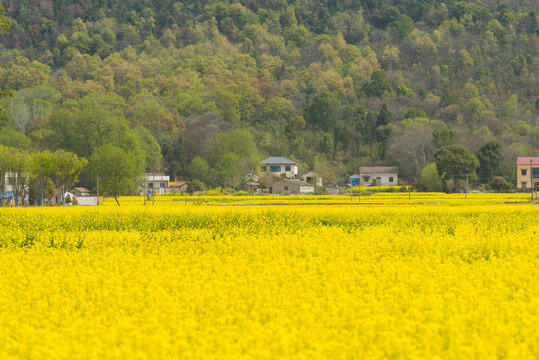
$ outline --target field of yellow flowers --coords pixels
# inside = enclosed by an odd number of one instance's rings
[[[447,201],[440,199],[425,204],[333,205],[309,205],[197,206],[173,201],[145,207],[128,198],[119,199],[123,206],[80,207],[0,209],[0,359],[358,359],[500,359],[537,359],[539,355],[539,206],[515,202],[491,196],[491,200]]]

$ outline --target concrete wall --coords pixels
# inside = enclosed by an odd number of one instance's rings
[[[516,184],[518,189],[530,189],[532,181],[532,169],[531,165],[517,165],[517,184]],[[533,181],[534,186],[536,189],[539,183],[539,178],[534,178]],[[534,164],[533,169],[537,172],[539,167],[538,165]],[[525,175],[521,174],[524,169],[525,171]],[[526,183],[524,187],[523,185],[524,181]]]
[[[380,186],[397,186],[398,184],[398,175],[396,174],[361,174],[360,180],[360,184],[364,186],[371,186],[374,180],[377,180],[377,185]],[[369,181],[365,181],[365,176],[369,177]],[[393,178],[392,181],[390,181],[390,178]]]

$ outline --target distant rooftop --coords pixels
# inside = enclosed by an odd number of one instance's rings
[[[539,157],[518,157],[517,160],[517,165],[529,165],[531,161],[533,165],[539,165]]]
[[[364,175],[365,174],[394,174],[398,173],[398,167],[387,167],[378,166],[374,167],[361,167],[359,168],[360,174]]]
[[[280,181],[282,181],[291,183],[302,186],[311,186],[313,185],[306,182],[300,180],[294,179],[284,179]]]
[[[268,164],[289,164],[296,165],[298,164],[293,161],[283,157],[270,157],[264,160],[263,159],[263,163]]]

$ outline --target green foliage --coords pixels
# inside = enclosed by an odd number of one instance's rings
[[[480,181],[485,183],[491,180],[494,175],[496,175],[502,164],[504,156],[504,147],[501,141],[494,140],[488,142],[479,149],[476,153],[476,155],[479,161],[480,165],[477,171],[478,176],[480,177]]]
[[[476,176],[475,170],[480,166],[478,159],[474,155],[470,154],[466,147],[461,145],[451,145],[440,148],[434,152],[434,157],[438,173],[441,178],[445,180],[449,180],[451,179],[455,180],[464,179],[467,175],[473,180]]]
[[[64,149],[87,159],[108,144],[133,155],[138,171],[164,171],[177,178],[191,178],[190,164],[197,156],[208,163],[208,184],[240,183],[260,156],[280,155],[296,158],[304,167],[313,169],[316,157],[333,160],[332,166],[343,170],[343,179],[362,162],[406,167],[404,158],[387,155],[410,152],[399,127],[422,125],[421,136],[432,133],[432,146],[436,149],[462,142],[475,151],[487,140],[503,140],[508,150],[502,168],[509,169],[515,156],[537,152],[537,68],[539,24],[536,5],[529,1],[514,3],[447,1],[240,1],[85,1],[52,1],[6,0],[0,27],[4,43],[0,87],[16,89],[14,97],[3,102],[7,115],[0,143],[42,151]],[[236,180],[217,169],[217,164],[233,157],[227,153],[238,155]],[[218,135],[241,138],[238,151]],[[386,104],[393,119],[379,119],[380,104]],[[432,161],[432,150],[426,159],[411,164],[416,168]],[[83,169],[80,182],[91,185],[89,172]],[[413,169],[416,179],[421,169]],[[244,141],[248,132],[252,140]]]
[[[439,192],[443,191],[443,185],[438,173],[435,162],[425,166],[421,172],[420,178],[419,182],[427,192]]]
[[[125,195],[133,191],[137,184],[137,177],[140,173],[137,168],[137,161],[135,156],[119,147],[107,144],[95,152],[90,159],[90,163],[94,176],[99,179],[99,190],[101,195],[108,196],[113,196],[116,200],[118,206],[120,205],[116,196]]]

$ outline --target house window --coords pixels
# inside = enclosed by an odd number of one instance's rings
[[[394,178],[393,177],[389,177],[389,181],[391,184],[394,180]]]
[[[288,191],[289,189],[288,185],[287,187],[286,185],[284,188],[285,191]]]
[[[153,188],[153,184],[151,181],[149,184],[148,182],[148,187],[151,188]]]
[[[288,172],[292,171],[291,170],[291,166],[290,165],[286,165],[285,167],[285,171]]]
[[[370,178],[369,176],[364,176],[363,179],[364,182],[367,183],[369,182]]]
[[[271,165],[270,168],[270,172],[281,172],[281,166],[279,165]]]
[[[377,177],[377,185],[381,185],[381,177]]]
[[[521,182],[521,186],[522,188],[526,188],[527,186],[527,182]]]
[[[161,188],[165,188],[166,187],[166,183],[162,182],[164,183],[161,183]]]
[[[526,176],[527,174],[527,170],[525,169],[521,169],[521,174],[522,176]]]

